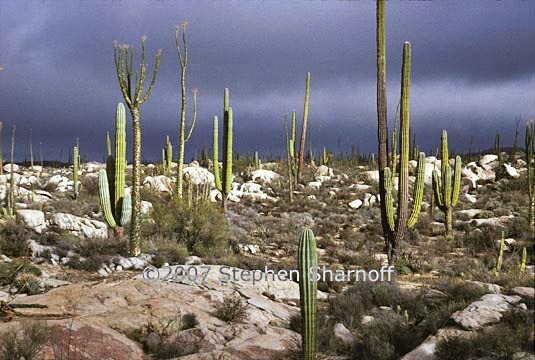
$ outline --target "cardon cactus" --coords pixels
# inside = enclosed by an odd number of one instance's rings
[[[79,157],[78,146],[74,146],[73,151],[73,195],[74,199],[77,199],[79,194],[78,174],[79,170]]]
[[[410,108],[409,104],[410,96],[410,71],[411,59],[410,61],[411,50],[410,43],[406,42],[403,48],[403,57],[401,87],[400,116],[400,143],[399,178],[399,186],[397,206],[397,219],[394,214],[395,213],[393,197],[394,178],[392,176],[392,171],[388,166],[383,169],[383,178],[381,194],[384,194],[384,200],[381,205],[384,209],[384,220],[387,224],[386,233],[386,241],[388,257],[390,262],[394,261],[396,256],[396,252],[403,238],[408,230],[416,225],[420,213],[423,196],[425,175],[425,153],[419,153],[416,180],[413,190],[413,196],[412,209],[409,214],[409,173],[410,143]]]
[[[166,139],[166,145],[164,149],[162,154],[164,157],[163,161],[164,171],[165,173],[169,173],[171,171],[172,163],[173,150],[171,141],[170,140],[169,136],[167,136]]]
[[[436,203],[441,210],[445,213],[446,236],[452,236],[452,230],[453,218],[452,220],[453,209],[457,204],[460,192],[461,170],[462,161],[460,156],[456,156],[454,175],[452,175],[452,170],[449,161],[449,156],[447,135],[447,131],[443,129],[441,139],[441,180],[439,180],[438,171],[434,170],[433,173],[433,190],[435,197]]]
[[[117,238],[123,236],[123,226],[127,224],[130,219],[131,211],[131,199],[130,194],[125,194],[126,147],[126,122],[125,109],[122,103],[118,103],[116,111],[115,148],[115,157],[109,157],[106,171],[103,168],[99,173],[99,193],[102,210],[106,221],[113,230]]]
[[[527,182],[529,201],[528,218],[531,229],[534,234],[535,232],[535,165],[534,161],[535,157],[535,120],[533,120],[526,125],[525,142],[525,157],[527,165]]]
[[[232,174],[233,156],[233,114],[232,109],[229,105],[229,92],[228,88],[225,88],[224,95],[224,112],[223,135],[223,168],[222,166],[223,178],[220,177],[219,169],[218,138],[218,120],[217,116],[214,116],[213,127],[213,155],[214,173],[216,188],[222,193],[222,207],[225,211],[227,198],[230,192],[233,178]]]
[[[316,319],[317,283],[316,279],[311,278],[311,273],[310,269],[318,265],[317,256],[316,244],[313,232],[309,229],[305,229],[301,234],[299,242],[298,257],[300,299],[302,347],[303,351],[303,359],[307,360],[311,360],[315,358],[316,344]]]
[[[306,78],[305,96],[304,101],[303,117],[301,135],[299,151],[298,158],[298,162],[297,181],[300,181],[302,177],[302,173],[304,168],[305,150],[306,135],[307,129],[308,117],[309,105],[310,85],[311,75],[308,71]]]

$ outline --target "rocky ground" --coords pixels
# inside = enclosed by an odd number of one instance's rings
[[[329,166],[308,167],[304,183],[294,190],[295,201],[289,203],[286,170],[280,163],[266,163],[258,170],[238,162],[228,211],[224,216],[216,205],[222,195],[214,188],[212,171],[194,162],[185,168],[190,205],[176,205],[171,199],[176,173],[162,174],[157,165],[144,165],[143,196],[143,255],[129,257],[126,239],[115,239],[103,220],[98,201],[97,173],[105,164],[84,162],[80,175],[80,198],[73,199],[72,168],[6,166],[0,178],[0,202],[4,204],[13,170],[17,210],[14,218],[2,217],[0,225],[0,359],[150,359],[293,359],[299,352],[299,285],[291,281],[223,281],[217,276],[222,266],[236,267],[238,276],[251,269],[296,269],[297,236],[303,227],[313,228],[318,245],[319,263],[333,269],[377,269],[385,264],[378,203],[378,173],[367,164],[339,161]],[[402,245],[393,283],[355,283],[327,281],[319,282],[318,329],[318,359],[535,359],[533,322],[534,306],[534,236],[527,223],[526,165],[520,158],[500,163],[496,155],[482,155],[463,166],[461,199],[455,210],[455,236],[444,238],[443,213],[430,207],[431,172],[441,164],[433,156],[426,159],[426,194],[419,222]],[[211,266],[205,281],[189,282],[183,275],[172,281],[144,281],[142,270],[152,265],[163,273],[184,264],[201,273]],[[506,243],[502,272],[494,274],[502,230]],[[528,253],[526,271],[519,271],[523,247]]]

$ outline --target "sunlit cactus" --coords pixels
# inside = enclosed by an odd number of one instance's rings
[[[525,141],[525,158],[527,165],[527,182],[529,201],[528,218],[532,233],[535,233],[535,162],[535,119],[526,124]]]
[[[77,199],[79,195],[79,182],[78,178],[79,168],[79,155],[78,146],[74,146],[73,151],[73,195],[74,199]]]
[[[308,71],[306,78],[305,95],[304,102],[303,117],[301,135],[297,167],[298,165],[297,176],[297,181],[300,181],[302,177],[302,172],[304,168],[305,147],[306,137],[308,118],[309,105],[310,85],[311,75]],[[293,129],[292,131],[292,137],[293,135]]]
[[[395,261],[396,255],[401,242],[408,230],[416,225],[420,213],[423,196],[425,176],[425,154],[419,152],[416,179],[413,190],[413,196],[412,209],[409,213],[409,171],[410,149],[410,81],[411,51],[410,43],[406,42],[403,48],[403,57],[401,87],[400,114],[400,137],[399,184],[398,189],[397,210],[394,206],[393,192],[395,179],[392,175],[392,171],[389,167],[385,167],[382,172],[381,194],[384,194],[384,198],[382,198],[381,205],[384,209],[384,216],[382,213],[382,219],[387,225],[385,232],[388,258],[390,262]],[[397,165],[393,161],[392,166]],[[397,217],[394,215],[397,211]],[[393,151],[392,156],[396,153]]]
[[[302,341],[303,359],[307,360],[311,360],[315,359],[316,345],[316,332],[317,290],[317,283],[316,279],[311,278],[311,273],[310,269],[318,265],[316,244],[313,232],[309,229],[305,229],[300,236],[298,254],[299,281],[300,297],[301,321],[301,331]]]
[[[460,193],[461,171],[462,161],[460,156],[456,156],[455,161],[455,169],[453,175],[449,160],[449,156],[447,131],[443,129],[441,139],[441,179],[439,179],[438,170],[433,170],[433,190],[437,206],[444,212],[445,218],[446,236],[451,236],[453,229],[453,209],[456,205],[458,201]]]
[[[130,221],[131,211],[131,199],[130,194],[125,194],[126,151],[126,120],[125,109],[122,103],[118,103],[116,110],[115,137],[115,156],[109,156],[106,170],[101,169],[99,173],[99,194],[101,207],[107,224],[113,229],[115,236],[119,238],[123,236],[123,227]]]
[[[220,177],[218,161],[219,156],[218,151],[218,120],[217,116],[214,116],[213,127],[213,153],[214,173],[216,188],[222,193],[222,208],[226,210],[227,199],[230,192],[233,178],[232,174],[233,158],[233,114],[232,109],[229,105],[229,92],[228,88],[225,88],[224,95],[224,114],[222,150],[223,154],[222,178]]]

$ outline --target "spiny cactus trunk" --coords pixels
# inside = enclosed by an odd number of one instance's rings
[[[453,234],[453,208],[449,207],[451,208],[446,209],[445,214],[445,223],[446,235],[447,237],[451,237]]]
[[[315,359],[316,343],[316,313],[317,291],[317,282],[310,277],[310,268],[317,266],[317,255],[316,244],[313,232],[306,228],[302,233],[300,237],[298,253],[300,302],[302,329],[301,331],[303,356],[304,360],[311,360]]]
[[[135,257],[141,253],[140,240],[141,216],[141,135],[139,110],[134,107],[131,111],[133,126],[133,159],[132,182],[132,208],[130,232],[130,251]]]

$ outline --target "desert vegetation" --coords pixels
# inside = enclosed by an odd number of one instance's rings
[[[303,114],[282,109],[279,137],[284,143],[284,155],[270,156],[252,148],[247,154],[235,149],[239,117],[234,121],[229,88],[223,88],[223,117],[212,116],[211,149],[201,149],[191,162],[184,156],[197,121],[197,102],[202,93],[192,88],[193,110],[188,122],[186,74],[190,49],[184,21],[174,29],[181,95],[176,137],[166,136],[160,163],[144,161],[141,134],[141,109],[158,83],[158,73],[164,50],[158,49],[151,67],[144,36],[138,53],[129,45],[113,43],[113,52],[118,94],[122,97],[109,121],[112,134],[103,128],[105,163],[87,160],[77,140],[67,162],[34,160],[31,135],[29,161],[15,162],[15,146],[23,146],[14,121],[10,128],[9,159],[4,161],[2,135],[7,123],[0,123],[0,359],[366,359],[370,360],[469,359],[535,359],[535,155],[535,119],[521,118],[513,124],[515,136],[511,149],[505,148],[498,131],[490,151],[460,153],[449,147],[447,128],[436,134],[436,156],[426,156],[412,134],[411,113],[412,44],[397,44],[402,55],[399,102],[392,126],[388,123],[385,0],[376,1],[377,151],[370,153],[329,149],[327,145],[313,143],[308,116],[314,84],[310,71],[304,74]],[[373,279],[373,274],[383,274],[393,271],[388,281]],[[132,143],[132,160],[127,159],[127,143]],[[266,278],[254,279],[261,272]]]

